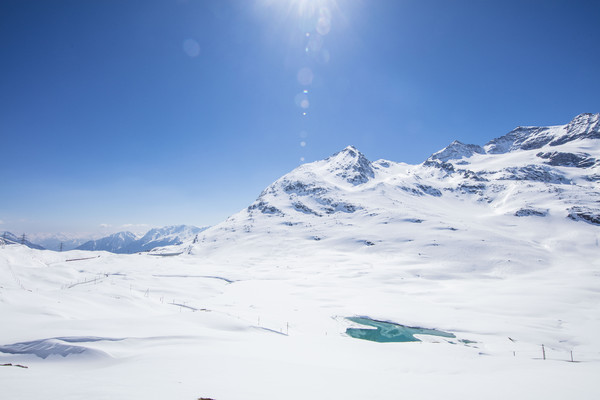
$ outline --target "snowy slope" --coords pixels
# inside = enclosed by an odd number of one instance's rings
[[[254,203],[222,223],[176,245],[166,246],[162,258],[159,251],[131,255],[83,251],[55,252],[34,250],[19,245],[0,247],[0,364],[14,364],[0,367],[3,394],[8,398],[173,399],[393,399],[401,397],[430,399],[599,398],[600,352],[600,227],[596,220],[599,197],[599,147],[597,115],[582,115],[563,127],[521,128],[479,147],[453,143],[418,166],[382,160],[372,161],[351,146],[325,160],[300,166],[266,188]],[[421,336],[422,343],[377,343],[351,338],[345,330],[356,325],[345,318],[358,316],[451,332],[456,338]]]

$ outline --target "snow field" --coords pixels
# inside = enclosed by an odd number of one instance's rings
[[[55,252],[34,250],[18,245],[0,247],[0,364],[24,364],[30,368],[0,367],[0,385],[3,397],[25,399],[51,398],[70,399],[283,399],[465,399],[600,398],[597,378],[600,374],[600,234],[597,223],[599,166],[598,115],[581,114],[565,127],[519,128],[481,148],[455,143],[418,166],[382,160],[372,163],[351,146],[325,160],[301,166],[267,187],[253,204],[218,225],[200,233],[197,241],[155,250],[150,254],[117,255],[105,252]],[[455,339],[421,335],[418,343],[375,343],[346,336],[350,316],[360,316],[412,326],[437,329],[455,334]],[[571,160],[583,160],[586,166],[573,166]]]
[[[207,396],[217,399],[312,398],[395,398],[398,392],[425,399],[440,395],[449,398],[563,397],[574,393],[592,399],[599,393],[593,383],[600,367],[600,350],[595,334],[600,326],[597,310],[599,297],[597,260],[579,255],[576,263],[564,264],[572,255],[558,256],[548,249],[545,258],[557,261],[525,273],[497,272],[498,267],[479,271],[454,271],[457,261],[443,261],[435,254],[417,264],[415,255],[354,252],[325,250],[320,242],[309,242],[282,257],[244,251],[239,253],[214,252],[210,260],[195,256],[161,257],[99,253],[100,258],[70,262],[59,261],[57,253],[37,251],[18,246],[2,248],[0,261],[2,330],[0,334],[0,346],[52,338],[80,338],[78,343],[57,342],[94,350],[79,354],[37,356],[0,353],[0,363],[22,363],[30,369],[1,367],[3,392],[11,398],[31,399],[45,395],[54,398],[106,398],[183,399]],[[343,333],[350,325],[343,317],[361,315],[408,325],[442,329],[457,334],[456,345],[438,337],[422,343],[374,343],[350,338]],[[473,252],[472,265],[483,264],[507,251],[520,251],[525,260],[540,257],[539,249],[528,250],[527,243],[517,250],[512,242],[489,253]],[[10,281],[9,266],[26,289]],[[542,361],[541,344],[545,344],[548,360]],[[569,363],[571,349],[580,363]],[[84,341],[90,337],[119,340]],[[468,344],[457,342],[461,339],[477,342]]]

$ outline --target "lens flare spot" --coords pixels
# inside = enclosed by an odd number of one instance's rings
[[[183,43],[183,49],[186,54],[190,57],[194,58],[200,55],[200,46],[198,42],[196,40],[192,39],[185,39]]]
[[[316,30],[319,34],[324,36],[324,35],[328,34],[331,28],[331,13],[328,8],[325,8],[325,7],[320,9],[319,16],[316,27]]]
[[[305,147],[306,146],[306,142],[305,141],[301,141],[300,144],[301,147]]]
[[[303,67],[305,68],[300,69],[298,73],[297,74],[297,79],[300,84],[306,86],[311,85],[314,77],[313,73],[311,69],[307,67]]]
[[[305,161],[305,158],[304,157],[300,157],[300,161],[303,162]]]
[[[306,109],[308,108],[310,104],[308,98],[307,94],[305,92],[301,93],[300,93],[295,96],[295,104],[299,107]]]

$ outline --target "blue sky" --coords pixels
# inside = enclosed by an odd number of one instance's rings
[[[480,145],[521,125],[562,125],[581,112],[600,112],[600,23],[600,1],[501,1],[325,0],[91,0],[87,1],[3,0],[0,4],[0,144],[2,163],[0,207],[0,229],[21,233],[64,231],[109,233],[127,228],[138,231],[170,224],[213,225],[250,204],[265,186],[302,163],[322,159],[352,144],[372,160],[381,158],[417,164],[455,139]]]

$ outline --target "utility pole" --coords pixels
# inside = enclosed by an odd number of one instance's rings
[[[26,238],[25,232],[24,234],[23,232],[21,239],[21,244],[25,244]]]
[[[63,242],[60,242],[59,251],[62,252],[63,250]]]

